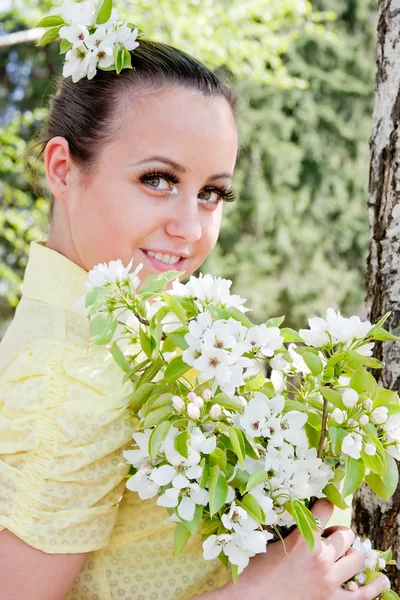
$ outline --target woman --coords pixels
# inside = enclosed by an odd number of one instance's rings
[[[352,593],[340,586],[365,564],[362,555],[351,546],[355,535],[346,527],[333,527],[316,534],[315,552],[311,554],[296,530],[286,540],[286,554],[282,543],[270,544],[266,553],[253,558],[236,585],[228,582],[229,574],[218,560],[204,562],[199,535],[193,537],[175,562],[172,557],[174,523],[164,524],[167,512],[152,499],[141,503],[136,494],[125,490],[125,477],[129,469],[122,452],[132,444],[132,430],[128,420],[129,384],[121,384],[121,374],[104,347],[90,347],[87,319],[74,306],[85,290],[82,284],[93,265],[119,258],[126,264],[131,258],[144,264],[142,277],[173,268],[191,274],[201,265],[217,241],[224,204],[235,196],[230,189],[238,148],[235,94],[202,64],[175,48],[143,40],[132,54],[133,70],[99,71],[93,79],[74,83],[68,78],[59,80],[41,144],[48,184],[54,200],[50,235],[46,244],[32,243],[22,297],[14,319],[0,347],[0,451],[0,541],[1,597],[10,600],[111,600],[184,600],[196,596],[210,600],[236,599],[367,600],[377,597],[386,583],[380,579]],[[322,522],[322,531],[332,513],[332,504],[320,499],[312,509]]]

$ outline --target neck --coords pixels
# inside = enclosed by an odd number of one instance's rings
[[[76,250],[73,241],[68,215],[63,206],[60,206],[56,201],[54,208],[50,231],[46,245],[49,248],[66,257],[79,266],[86,270],[86,268],[82,263]]]

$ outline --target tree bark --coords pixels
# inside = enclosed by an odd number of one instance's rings
[[[366,286],[366,301],[369,318],[374,324],[387,310],[392,312],[385,326],[390,332],[400,335],[400,205],[399,201],[400,181],[400,0],[379,0],[377,50],[377,70],[375,84],[375,102],[370,147],[371,153],[368,208],[369,212],[370,239]],[[371,538],[374,548],[385,550],[391,546],[398,566],[387,569],[395,592],[400,592],[400,488],[388,503],[378,497],[364,484],[354,495],[353,504],[352,526],[358,535]],[[381,385],[398,392],[400,387],[400,343],[378,343],[373,354],[386,363],[384,371],[374,372]]]

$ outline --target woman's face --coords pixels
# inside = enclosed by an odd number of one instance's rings
[[[170,269],[184,271],[187,276],[196,270],[210,253],[218,238],[225,195],[230,186],[238,149],[237,130],[231,108],[223,97],[211,99],[178,89],[173,89],[142,97],[127,110],[121,132],[100,154],[96,171],[82,182],[75,166],[67,174],[63,205],[68,214],[70,246],[69,257],[88,271],[96,264],[120,258],[125,266],[133,256],[134,266],[143,263],[141,278]]]

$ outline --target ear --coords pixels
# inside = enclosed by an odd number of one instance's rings
[[[49,140],[46,146],[44,154],[44,162],[45,166],[47,183],[52,194],[56,200],[65,203],[68,201],[68,188],[71,183],[71,175],[72,163],[69,151],[68,141],[63,136],[55,136]]]

